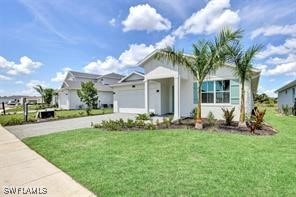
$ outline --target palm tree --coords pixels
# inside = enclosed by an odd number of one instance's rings
[[[33,87],[41,96],[41,100],[42,99],[41,101],[43,104],[44,100],[45,92],[43,87],[40,85],[35,85],[37,86]]]
[[[261,50],[262,46],[263,45],[254,45],[250,46],[247,50],[244,50],[240,43],[238,42],[236,43],[235,43],[229,47],[230,55],[230,61],[235,65],[234,70],[235,75],[238,77],[241,83],[240,107],[240,111],[239,126],[246,126],[245,117],[245,82],[246,80],[250,80],[252,76],[252,67],[253,67],[252,63],[255,56]]]
[[[189,56],[190,55],[185,55],[183,51],[177,51],[171,48],[161,49],[159,53],[156,56],[157,59],[163,58],[172,62],[173,65],[178,64],[183,65],[189,69],[195,77],[198,83],[198,103],[196,109],[196,121],[195,128],[202,128],[201,109],[201,94],[202,84],[206,76],[211,72],[215,71],[219,67],[223,65],[227,59],[228,55],[228,51],[227,49],[231,42],[238,41],[239,38],[241,38],[241,30],[234,31],[230,29],[226,28],[220,31],[213,41],[200,41],[193,45],[193,54]]]

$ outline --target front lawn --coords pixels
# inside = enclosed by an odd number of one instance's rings
[[[23,113],[17,113],[15,112],[14,114],[2,115],[0,115],[0,125],[4,126],[15,125],[25,124]],[[55,112],[55,116],[57,116],[51,120],[55,120],[71,118],[82,117],[87,116],[86,111],[84,110],[56,110]],[[108,114],[113,112],[113,109],[111,108],[107,108],[105,109],[93,109],[90,114],[91,115],[97,115]],[[36,112],[30,112],[28,118],[28,122],[35,122],[37,121],[36,116]]]
[[[273,136],[252,136],[235,134],[184,130],[115,132],[105,132],[95,129],[82,129],[69,132],[58,133],[25,139],[24,142],[89,189],[100,196],[196,196],[200,195],[207,196],[296,196],[296,117],[287,117],[276,114],[272,111],[267,111],[266,121],[274,126],[280,133]]]

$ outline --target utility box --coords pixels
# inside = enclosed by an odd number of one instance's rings
[[[46,110],[41,110],[37,111],[36,118],[39,119],[45,119],[54,118],[55,116],[55,112],[54,110],[50,110],[44,109]]]

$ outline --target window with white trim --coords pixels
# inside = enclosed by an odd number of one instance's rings
[[[230,103],[230,80],[217,80],[219,81],[215,81],[215,85],[216,99],[216,103]]]
[[[205,81],[207,82],[203,82],[202,87],[202,103],[214,103],[214,82],[212,81]]]

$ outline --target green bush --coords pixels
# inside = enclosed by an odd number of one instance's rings
[[[227,109],[221,108],[224,114],[225,115],[223,115],[225,119],[226,125],[230,126],[233,120],[234,116],[235,107],[233,107],[230,111],[226,108]]]
[[[120,119],[118,120],[111,120],[103,121],[99,124],[91,124],[91,126],[95,128],[100,128],[109,131],[119,131],[133,129],[143,129],[152,130],[156,129],[156,126],[151,123],[146,123],[142,120],[138,120],[134,121],[130,119],[129,119],[126,121],[122,120],[124,119]]]
[[[210,126],[214,126],[216,124],[216,120],[214,114],[210,111],[208,114],[207,119],[208,123]]]
[[[286,115],[290,115],[289,110],[290,112],[289,107],[288,105],[282,105],[282,111],[284,114],[284,115],[288,116]]]
[[[141,120],[145,121],[146,120],[150,120],[150,115],[145,113],[143,114],[137,114],[136,119],[137,120]]]
[[[195,120],[197,117],[197,111],[195,107],[190,113],[190,116]]]

